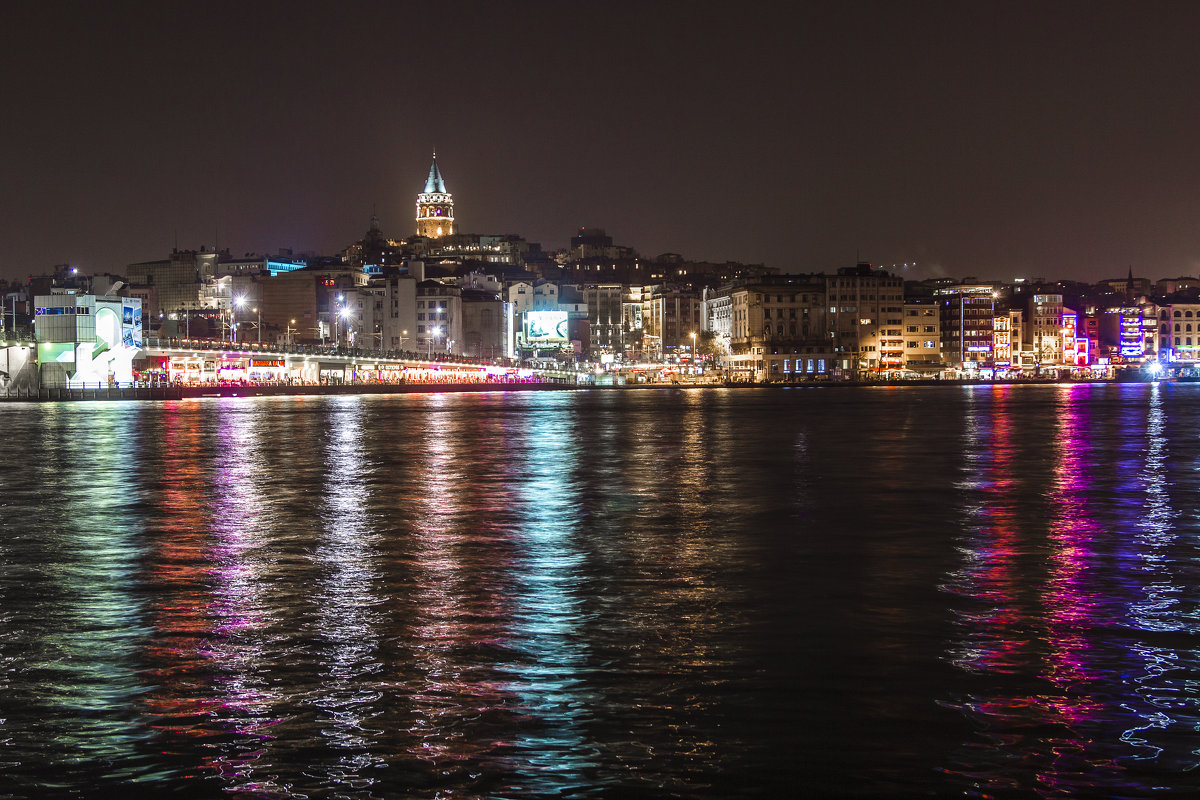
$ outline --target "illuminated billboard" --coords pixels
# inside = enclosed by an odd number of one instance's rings
[[[548,343],[559,344],[569,342],[568,323],[568,314],[564,311],[530,311],[524,313],[524,329],[525,339],[528,344],[544,344]]]
[[[142,315],[141,300],[137,298],[122,298],[122,342],[125,346],[139,349],[143,346],[142,335]]]

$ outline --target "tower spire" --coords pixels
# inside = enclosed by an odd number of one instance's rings
[[[438,238],[454,234],[453,196],[448,192],[437,161],[436,149],[433,149],[433,159],[423,191],[417,196],[417,234],[431,238]]]
[[[446,194],[447,190],[436,159],[436,149],[433,155],[433,160],[424,190],[427,193],[435,193]]]

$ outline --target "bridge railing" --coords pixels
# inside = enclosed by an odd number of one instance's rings
[[[221,352],[247,354],[266,354],[306,356],[321,356],[415,362],[425,364],[444,364],[462,366],[501,366],[509,368],[521,368],[521,364],[510,358],[479,358],[447,353],[365,348],[340,346],[301,344],[281,345],[273,343],[231,342],[225,340],[193,339],[178,337],[150,337],[143,340],[143,348]],[[560,369],[555,371],[574,372],[580,370]]]
[[[94,390],[115,389],[162,388],[173,386],[168,381],[119,381],[107,382],[103,381],[75,382],[53,381],[42,384],[40,388],[45,389],[83,390],[90,391]]]

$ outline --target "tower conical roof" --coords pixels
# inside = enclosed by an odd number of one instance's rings
[[[425,186],[424,193],[447,193],[444,181],[436,160],[436,151],[433,157],[433,162]]]

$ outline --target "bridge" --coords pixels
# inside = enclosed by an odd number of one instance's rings
[[[0,399],[119,399],[179,397],[210,395],[363,393],[402,391],[489,390],[501,385],[527,384],[521,388],[560,388],[590,384],[592,375],[585,370],[565,367],[527,367],[507,359],[477,359],[449,353],[375,350],[334,346],[236,342],[209,339],[147,338],[134,358],[134,381],[43,387],[36,378],[37,364],[33,362],[34,380],[26,373],[22,383],[11,370],[0,376]],[[22,352],[36,359],[36,342],[3,342],[7,359],[10,352]]]

